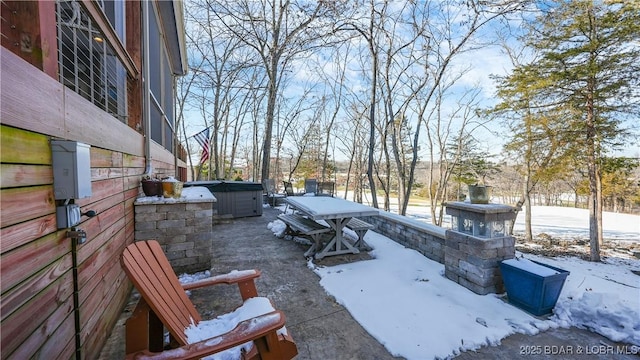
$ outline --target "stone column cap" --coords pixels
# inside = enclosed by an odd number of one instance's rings
[[[135,200],[134,205],[159,204],[193,203],[210,202],[217,202],[217,200],[213,194],[205,187],[187,187],[182,190],[182,195],[179,199],[171,198],[165,198],[161,196],[145,196],[139,197]]]
[[[449,209],[454,210],[465,211],[477,213],[488,214],[508,213],[512,212],[514,213],[518,211],[518,208],[513,206],[502,204],[472,204],[468,202],[446,202],[444,204],[446,208],[446,214],[452,215]],[[457,215],[457,212],[453,211],[453,213]]]

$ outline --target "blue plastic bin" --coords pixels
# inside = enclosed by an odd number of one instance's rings
[[[500,263],[500,268],[507,293],[508,302],[534,315],[539,316],[550,313],[555,306],[567,276],[569,275],[569,271],[531,260],[529,261],[556,271],[555,274],[543,276],[506,263],[504,261]]]

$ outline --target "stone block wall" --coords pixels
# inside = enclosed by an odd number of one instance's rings
[[[212,223],[214,197],[205,189],[209,196],[203,193],[202,197],[194,198],[188,197],[175,200],[158,197],[148,198],[140,198],[134,203],[135,211],[135,241],[150,240],[158,240],[174,270],[177,274],[190,273],[211,269],[213,221]],[[184,189],[187,193],[191,190]]]
[[[500,261],[515,257],[515,238],[510,236],[501,236],[493,238],[476,236],[458,231],[449,230],[402,216],[379,210],[379,215],[362,218],[376,227],[374,231],[383,235],[405,246],[421,253],[428,258],[443,264],[445,268],[445,277],[479,294],[498,293],[504,292],[504,287],[499,268]],[[514,216],[512,209],[508,206],[495,204],[478,206],[464,203],[454,204],[446,209],[449,215],[453,212],[454,216],[460,216],[461,212],[455,206],[461,208],[465,213],[466,218],[483,222],[508,220]]]
[[[445,229],[440,227],[422,222],[402,216],[390,213],[384,211],[380,211],[378,216],[367,217],[362,219],[375,226],[374,231],[396,241],[404,246],[416,250],[428,258],[443,264],[445,260]]]
[[[446,204],[446,213],[452,216],[452,229],[446,231],[445,252],[445,276],[450,279],[478,294],[499,293],[504,292],[504,286],[499,266],[501,261],[515,257],[515,238],[508,235],[508,229],[505,222],[516,218],[516,208],[501,204],[473,204],[461,202],[451,202]]]
[[[515,251],[515,238],[510,236],[495,238],[482,239],[466,234],[446,229],[446,239],[445,244],[446,248],[444,261],[445,267],[445,277],[479,294],[484,295],[490,293],[504,293],[504,287],[499,267],[500,261],[514,257]]]

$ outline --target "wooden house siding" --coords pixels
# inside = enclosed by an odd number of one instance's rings
[[[4,48],[0,48],[1,52],[0,166],[1,174],[0,205],[0,274],[1,358],[59,358],[68,359],[78,355],[85,360],[97,358],[127,299],[131,286],[119,264],[119,257],[125,247],[134,241],[133,202],[141,192],[140,179],[145,170],[144,137],[135,130],[99,109],[55,80]],[[68,229],[57,230],[55,211],[57,205],[53,195],[53,177],[50,141],[53,137],[90,144],[92,197],[76,200],[82,211],[95,210],[98,214],[94,218],[82,217],[79,227],[87,232],[87,242],[77,247],[77,265],[78,308],[74,307],[73,241],[65,235]],[[159,175],[175,175],[176,160],[173,155],[157,144],[151,143],[154,172]],[[80,318],[80,328],[76,329],[75,316]],[[183,161],[177,161],[178,167],[186,167]],[[76,335],[80,342],[80,348],[76,350]]]

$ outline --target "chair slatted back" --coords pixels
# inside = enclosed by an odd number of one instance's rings
[[[285,191],[287,196],[293,196],[295,195],[292,184],[291,182],[283,181],[284,187],[285,187]]]
[[[334,196],[335,190],[335,182],[319,182],[318,185],[318,192],[319,194],[323,194],[331,196]]]
[[[268,195],[272,195],[276,193],[275,182],[275,180],[273,179],[264,179],[262,182],[263,188]]]
[[[318,183],[316,179],[306,179],[305,182],[304,187],[305,185],[305,193],[313,193],[313,194],[317,193],[318,189]]]
[[[143,298],[180,345],[187,345],[187,340],[183,331],[193,323],[198,324],[202,319],[185,292],[158,242],[154,240],[136,242],[126,247],[121,258],[123,268]]]

